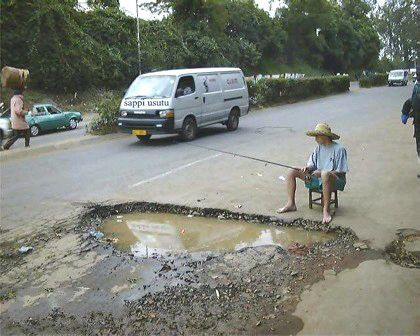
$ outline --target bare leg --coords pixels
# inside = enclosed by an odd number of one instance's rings
[[[324,203],[323,212],[323,219],[322,223],[324,224],[328,224],[331,222],[332,218],[330,212],[330,206],[332,187],[335,180],[335,175],[330,172],[326,172],[324,170],[321,174],[323,191],[323,205]]]
[[[295,202],[296,184],[296,178],[299,178],[303,180],[305,175],[304,173],[298,170],[293,169],[289,173],[286,180],[287,184],[287,188],[288,198],[286,205],[278,210],[276,211],[279,213],[283,213],[287,212],[296,211],[297,209]]]

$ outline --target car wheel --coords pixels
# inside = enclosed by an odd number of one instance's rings
[[[197,132],[197,125],[195,119],[192,117],[188,117],[184,120],[182,128],[181,135],[182,140],[187,141],[191,141],[196,138]]]
[[[229,131],[233,131],[237,129],[239,124],[239,111],[236,109],[235,109],[230,112],[228,120],[226,124],[227,128]]]
[[[32,137],[35,137],[39,135],[40,131],[40,129],[38,125],[34,125],[30,127],[30,132]]]
[[[72,118],[71,120],[70,118],[69,125],[69,129],[72,130],[76,129],[78,127],[78,123],[76,119]]]
[[[141,141],[147,141],[151,138],[151,134],[146,134],[148,135],[137,135],[137,138]]]

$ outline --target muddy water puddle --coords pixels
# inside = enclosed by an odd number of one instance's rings
[[[336,234],[305,230],[298,228],[290,228],[278,227],[235,220],[220,220],[216,218],[194,217],[164,213],[133,213],[109,217],[105,220],[101,229],[107,238],[112,238],[115,247],[121,250],[133,253],[138,256],[146,256],[154,253],[161,255],[171,252],[223,252],[236,251],[246,247],[253,247],[265,245],[275,245],[285,248],[294,243],[309,245],[319,242],[324,243],[336,238]]]

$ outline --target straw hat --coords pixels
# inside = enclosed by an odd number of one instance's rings
[[[314,131],[310,131],[306,132],[306,135],[311,136],[327,136],[331,138],[331,140],[336,140],[340,138],[340,136],[336,134],[331,132],[331,129],[328,124],[324,123],[319,123],[321,124],[317,124]]]

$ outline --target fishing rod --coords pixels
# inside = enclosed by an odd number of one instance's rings
[[[205,149],[212,151],[226,154],[244,158],[269,164],[286,168],[296,170],[300,170],[300,168],[293,167],[289,165],[284,164],[265,160],[248,156],[239,154],[237,153],[225,151],[218,149],[213,148],[199,145],[191,144],[186,144],[188,145]]]

